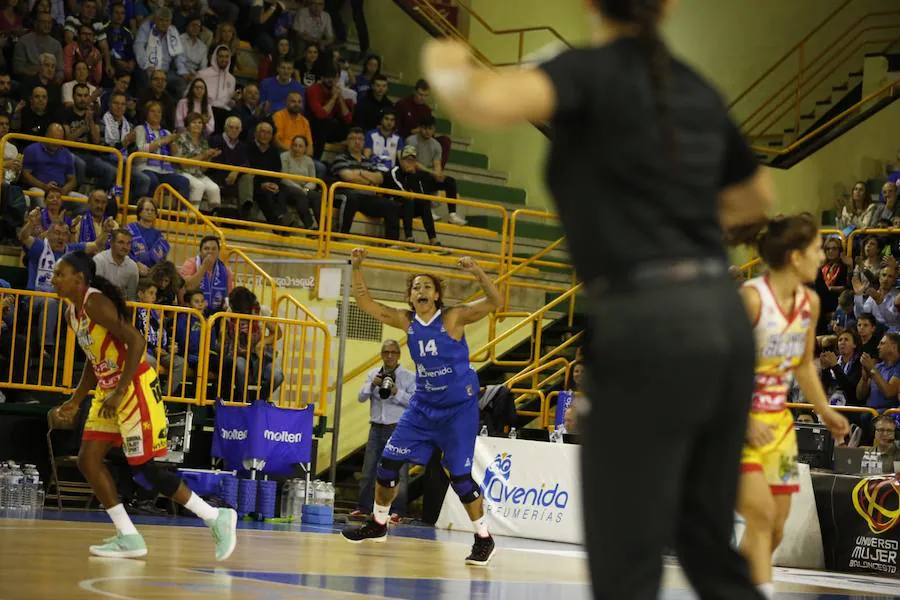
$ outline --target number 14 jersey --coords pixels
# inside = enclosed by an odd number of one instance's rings
[[[429,408],[439,411],[467,404],[478,397],[478,376],[469,363],[469,349],[464,336],[459,340],[453,339],[444,328],[442,311],[438,310],[429,322],[425,322],[414,314],[407,331],[409,352],[416,366],[416,393],[410,404],[416,404],[427,412]]]

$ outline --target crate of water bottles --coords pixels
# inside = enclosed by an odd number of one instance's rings
[[[19,465],[12,461],[0,463],[0,517],[19,519],[30,519],[41,518],[44,504],[45,492],[39,473],[35,466],[31,464]]]
[[[283,484],[281,502],[281,517],[306,524],[315,525],[331,525],[334,520],[334,510],[335,490],[332,483],[316,480],[308,483],[306,479],[288,479]]]

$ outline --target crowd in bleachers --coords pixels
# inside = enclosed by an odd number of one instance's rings
[[[313,182],[172,163],[170,156],[320,179],[329,184],[337,181],[456,198],[456,181],[443,171],[450,149],[449,137],[437,136],[427,81],[417,81],[414,93],[395,102],[388,97],[389,84],[378,55],[368,53],[368,37],[360,2],[351,3],[363,60],[352,73],[343,44],[347,33],[338,13],[343,1],[305,0],[289,3],[262,0],[38,0],[29,4],[7,0],[0,11],[0,137],[10,132],[45,138],[39,141],[14,138],[3,147],[4,173],[0,195],[0,243],[21,246],[29,291],[52,292],[52,266],[67,250],[84,249],[93,255],[98,272],[116,284],[130,302],[193,307],[207,315],[226,309],[259,315],[259,304],[247,288],[236,287],[232,273],[219,257],[219,239],[204,238],[195,258],[173,265],[166,233],[156,226],[160,208],[152,199],[158,186],[168,184],[203,213],[306,229],[320,227],[323,189]],[[420,218],[434,253],[445,253],[433,224],[442,217],[428,202],[357,189],[343,189],[336,197],[333,230],[348,234],[358,212],[383,221],[385,242],[414,241],[413,218]],[[132,318],[148,339],[148,356],[169,381],[168,394],[178,395],[197,367],[198,341],[184,344],[196,327],[187,315],[137,307]],[[15,305],[4,295],[3,330],[17,330],[0,345],[0,370],[26,342],[33,369],[36,356],[52,357],[66,335],[57,333],[59,305],[55,299]],[[159,157],[135,157],[128,190],[134,216],[120,220],[122,189],[117,186],[117,154],[57,144],[54,139],[113,148],[125,157],[139,150]],[[234,374],[241,383],[249,370],[277,388],[284,378],[265,351],[250,364],[239,363]],[[218,350],[245,349],[248,342],[235,333],[215,342]],[[465,225],[454,204],[449,205],[448,222]],[[250,327],[258,342],[279,334]],[[10,322],[13,315],[34,317]]]

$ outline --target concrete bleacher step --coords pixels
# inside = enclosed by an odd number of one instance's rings
[[[474,167],[484,169],[489,169],[489,157],[484,154],[467,150],[463,150],[451,149],[448,164]]]
[[[463,137],[453,136],[451,140],[451,149],[466,150],[470,147],[472,143],[472,139],[468,137]]]
[[[446,173],[454,177],[458,180],[462,180],[483,183],[506,186],[508,179],[508,175],[506,172],[467,166],[452,163],[448,163],[445,168]]]
[[[505,204],[516,205],[520,207],[524,207],[526,203],[526,192],[523,188],[508,187],[508,186],[461,179],[457,182],[458,192],[461,197],[489,201],[501,202]]]
[[[554,241],[564,235],[563,231],[560,225],[556,224],[551,225],[532,221],[523,220],[522,222],[518,222],[516,228],[516,233],[517,239],[519,236],[549,241]],[[467,218],[470,225],[499,232],[502,230],[502,221],[500,217],[484,215],[473,215]]]

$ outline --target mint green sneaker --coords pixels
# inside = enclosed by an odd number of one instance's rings
[[[89,549],[91,554],[102,557],[111,558],[136,558],[146,556],[147,550],[143,537],[139,534],[124,535],[120,534],[107,539],[103,545],[92,545]]]
[[[219,508],[217,520],[208,522],[213,537],[215,542],[215,553],[217,561],[223,561],[230,557],[236,546],[237,539],[236,534],[237,514],[235,510],[228,508]]]

